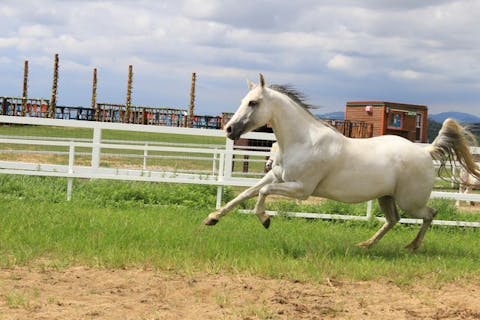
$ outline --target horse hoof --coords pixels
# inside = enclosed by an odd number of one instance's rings
[[[204,224],[208,226],[212,226],[217,224],[219,220],[218,219],[208,218],[204,220]]]
[[[368,248],[373,244],[367,241],[362,241],[364,242],[357,243],[356,246],[360,248],[368,249]]]
[[[268,229],[270,225],[271,219],[270,221],[270,217],[268,218],[264,221],[263,220],[262,224],[266,230],[267,229]]]
[[[419,245],[412,243],[404,247],[404,249],[410,252],[414,252],[418,249]]]

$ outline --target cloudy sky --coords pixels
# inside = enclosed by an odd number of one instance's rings
[[[308,96],[310,103],[324,107],[319,113],[343,110],[347,100],[378,100],[422,104],[428,105],[431,114],[452,110],[480,115],[480,0],[447,1],[437,0],[299,0],[239,1],[234,0],[114,1],[2,0],[0,6],[0,95],[21,96],[24,59],[30,61],[29,96],[50,98],[54,53],[60,55],[60,74],[57,104],[70,105],[90,105],[92,70],[98,68],[98,102],[121,103],[125,102],[128,65],[133,64],[133,104],[186,108],[189,103],[191,72],[197,72],[196,114],[217,114],[223,111],[234,111],[247,90],[245,79],[257,80],[259,71],[264,74],[267,82],[293,85]]]

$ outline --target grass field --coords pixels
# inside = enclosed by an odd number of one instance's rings
[[[168,134],[162,134],[139,132],[112,130],[102,130],[102,139],[119,140],[146,141],[161,142],[182,143],[217,144],[221,145],[225,144],[225,138],[219,137],[207,137],[190,135]],[[82,138],[91,139],[93,136],[93,129],[76,128],[41,126],[19,125],[0,125],[0,135],[34,136],[72,138]]]
[[[412,240],[419,226],[397,226],[374,248],[367,250],[356,248],[355,244],[371,236],[379,227],[378,222],[339,222],[275,217],[269,230],[264,230],[255,217],[232,212],[215,227],[204,227],[201,222],[215,206],[216,187],[204,186],[75,179],[73,200],[66,202],[66,179],[0,175],[0,267],[41,265],[58,268],[75,265],[116,268],[142,266],[188,274],[200,271],[210,273],[244,273],[269,277],[316,281],[327,278],[333,278],[349,280],[390,279],[396,283],[412,283],[419,280],[439,282],[461,279],[479,279],[480,230],[466,228],[434,227],[428,232],[423,246],[415,253],[406,252],[403,247]],[[267,209],[282,212],[295,211],[365,215],[366,204],[347,205],[332,201],[304,202],[277,199],[268,202]],[[132,133],[104,130],[102,139],[208,144],[225,144],[225,139],[162,134]],[[92,138],[92,130],[78,129],[26,126],[0,126],[0,135],[13,135]],[[450,200],[435,200],[430,204],[439,210],[438,219],[480,221],[480,210],[458,210]],[[211,168],[211,162],[198,166],[189,167],[188,160],[159,160],[149,160],[149,166],[169,166],[173,168]],[[102,156],[102,165],[112,167],[141,166],[141,159],[127,158],[120,160],[114,157]],[[65,164],[68,157],[60,155],[34,160]],[[231,199],[240,189],[224,188],[224,200]],[[91,159],[87,156],[77,156],[75,164],[87,164]],[[253,208],[253,200],[242,204],[241,208]],[[449,188],[448,183],[440,182],[438,187]],[[381,216],[377,204],[373,214]],[[8,159],[9,154],[3,154],[1,159]],[[255,168],[260,170],[261,164],[255,164]]]
[[[65,179],[0,175],[0,267],[37,264],[60,268],[78,264],[91,266],[115,268],[144,266],[187,274],[199,271],[211,273],[241,273],[261,275],[269,277],[316,281],[328,278],[361,280],[389,278],[396,283],[407,284],[417,281],[479,280],[480,230],[466,228],[434,227],[428,232],[423,246],[415,253],[406,252],[402,247],[412,240],[419,226],[397,226],[374,248],[367,250],[356,248],[354,244],[367,238],[380,226],[376,223],[318,221],[275,217],[269,230],[265,230],[254,216],[232,213],[214,227],[203,226],[201,222],[214,207],[216,191],[215,187],[91,180],[76,180],[74,197],[71,202],[64,201],[66,184]],[[281,209],[292,209],[293,203],[275,202],[269,205]],[[459,213],[447,202],[436,202],[452,215]],[[229,200],[234,192],[227,188],[224,197]],[[333,210],[340,210],[338,204]]]

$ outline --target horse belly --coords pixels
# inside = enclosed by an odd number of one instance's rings
[[[388,176],[372,172],[367,172],[363,172],[343,174],[337,174],[333,176],[327,177],[318,185],[314,192],[315,197],[316,196],[327,198],[338,201],[349,203],[355,203],[362,202],[378,198],[387,195],[393,195],[395,188],[395,180],[392,176]]]
[[[315,195],[343,202],[353,203],[366,201],[388,195],[404,199],[407,190],[418,193],[419,199],[428,196],[432,186],[433,178],[433,163],[431,157],[422,149],[408,141],[395,137],[384,136],[379,138],[351,140],[351,145],[345,151],[344,156],[331,167],[328,174],[321,179],[314,192]],[[412,194],[411,197],[417,198]]]

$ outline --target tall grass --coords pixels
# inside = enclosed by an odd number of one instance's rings
[[[409,283],[423,279],[427,281],[479,280],[480,233],[477,229],[435,227],[430,230],[422,247],[415,255],[402,249],[416,234],[418,226],[398,226],[371,250],[358,249],[354,244],[371,236],[380,225],[374,223],[314,221],[276,217],[269,230],[265,230],[254,216],[231,213],[215,227],[202,226],[202,221],[215,205],[216,188],[208,186],[191,186],[167,184],[90,180],[76,181],[74,197],[70,203],[65,201],[65,180],[56,178],[12,176],[0,175],[0,267],[9,267],[17,265],[46,264],[57,267],[79,264],[110,268],[146,266],[188,274],[198,272],[221,273],[248,273],[279,278],[321,281],[327,277],[332,278],[362,280],[384,278],[400,283]],[[229,199],[233,196],[232,190],[226,189],[224,198]]]

